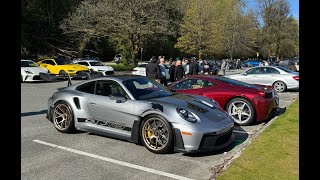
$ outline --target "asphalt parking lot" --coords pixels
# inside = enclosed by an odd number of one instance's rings
[[[45,118],[47,109],[47,100],[58,88],[67,86],[67,80],[62,82],[44,83],[21,83],[21,179],[67,179],[71,180],[88,179],[102,179],[100,180],[112,179],[210,179],[226,164],[240,153],[239,152],[271,121],[267,121],[250,126],[237,126],[234,131],[236,137],[234,143],[226,149],[218,152],[191,154],[176,153],[170,154],[160,155],[152,153],[142,146],[133,143],[83,132],[79,132],[74,134],[64,134],[57,131],[54,127],[52,123]],[[285,107],[294,100],[299,97],[299,92],[287,92],[283,93],[279,93],[280,99],[280,109],[279,115],[285,111]],[[238,71],[232,71],[226,73],[238,73]]]

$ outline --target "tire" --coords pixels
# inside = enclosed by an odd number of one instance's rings
[[[63,133],[72,133],[75,131],[74,122],[74,117],[72,109],[67,103],[62,101],[58,101],[55,105],[53,109],[52,120],[52,121],[54,125],[57,130]]]
[[[277,81],[275,82],[274,82],[272,86],[273,86],[274,89],[278,92],[283,92],[287,90],[287,87],[285,83],[281,81]]]
[[[60,70],[59,73],[60,76],[66,76],[67,74],[64,70]]]
[[[254,121],[255,117],[255,110],[252,104],[247,100],[243,98],[234,98],[228,102],[225,109],[228,114],[232,117],[235,122],[236,123],[240,125],[248,125],[250,124]]]
[[[159,115],[149,115],[145,117],[140,125],[140,136],[142,144],[150,151],[157,154],[163,154],[167,153],[172,152],[173,148],[173,134],[171,126],[167,120],[161,116]]]

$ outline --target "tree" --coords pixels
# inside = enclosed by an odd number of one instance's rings
[[[180,25],[180,31],[181,35],[178,39],[175,47],[186,53],[197,55],[200,60],[204,54],[209,54],[212,52],[210,46],[211,41],[210,37],[212,36],[212,31],[211,31],[214,5],[213,0],[191,0],[189,5],[184,16],[181,24]]]
[[[132,64],[137,65],[136,58],[142,42],[149,36],[155,34],[172,34],[174,32],[170,26],[172,23],[170,17],[171,13],[175,12],[174,1],[166,0],[155,0],[151,1],[147,0],[116,0],[114,1],[104,0],[98,1],[83,1],[77,8],[76,12],[71,14],[62,22],[60,27],[63,29],[64,33],[72,35],[74,37],[79,37],[78,40],[83,47],[92,38],[103,38],[108,37],[110,42],[115,45],[116,50],[122,51],[126,58],[132,59]]]
[[[285,57],[291,57],[295,54],[298,54],[298,23],[291,17],[290,12],[290,8],[287,0],[256,0],[260,9],[260,14],[262,15],[263,23],[261,34],[261,47],[264,53],[266,53],[268,56],[273,55],[278,59]]]

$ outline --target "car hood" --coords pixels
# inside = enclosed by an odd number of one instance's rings
[[[211,100],[210,99],[195,95],[176,94],[171,96],[152,99],[148,100],[151,102],[157,104],[166,105],[183,108],[188,110],[194,113],[201,119],[205,118],[206,119],[217,122],[229,117],[229,116],[221,107],[216,104]]]
[[[90,68],[94,69],[96,71],[114,71],[114,69],[110,66],[90,66]]]
[[[21,67],[21,70],[24,71],[26,70],[32,72],[34,74],[40,75],[39,74],[40,72],[47,73],[48,72],[45,68],[39,67]]]

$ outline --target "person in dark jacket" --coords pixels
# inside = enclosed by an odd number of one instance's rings
[[[176,62],[176,66],[174,72],[174,80],[179,80],[183,78],[185,76],[184,69],[181,64],[181,60],[179,60]]]
[[[174,76],[175,65],[176,61],[171,61],[173,60],[169,61],[169,62],[171,66],[169,68],[170,82],[174,82],[175,81]]]
[[[198,75],[199,69],[198,63],[197,63],[195,58],[191,58],[191,62],[189,66],[189,75]]]
[[[154,57],[153,56],[148,64],[147,63],[146,70],[146,75],[147,77],[158,81],[159,83],[161,78],[161,73],[160,68],[158,63],[157,65],[157,59]]]

